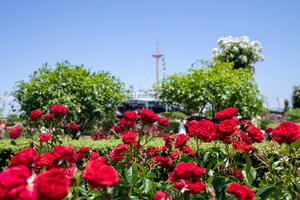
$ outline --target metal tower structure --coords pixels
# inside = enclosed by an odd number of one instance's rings
[[[163,54],[160,54],[159,51],[159,45],[158,40],[155,41],[156,45],[156,54],[152,55],[155,59],[156,57],[156,82],[158,88],[159,86],[159,58],[163,56]]]

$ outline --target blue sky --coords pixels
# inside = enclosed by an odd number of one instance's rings
[[[266,98],[268,107],[278,107],[277,97],[280,101],[282,107],[284,98],[290,99],[293,85],[300,85],[300,65],[298,61],[300,54],[300,1],[259,0],[243,1],[237,0],[219,1],[215,0],[207,1],[179,1],[173,0],[153,1],[99,1],[54,0],[48,1],[31,1],[1,0],[0,5],[0,94],[6,91],[12,91],[16,81],[28,79],[29,74],[40,67],[46,62],[52,65],[59,61],[68,60],[73,64],[82,64],[95,71],[103,70],[108,71],[115,75],[128,85],[133,84],[135,88],[150,88],[155,81],[155,61],[150,55],[155,52],[154,40],[159,40],[161,52],[165,55],[165,61],[168,74],[176,72],[183,72],[199,59],[210,60],[212,48],[217,47],[216,41],[222,36],[249,36],[251,40],[259,40],[262,44],[265,61],[256,64],[256,81],[261,92]]]

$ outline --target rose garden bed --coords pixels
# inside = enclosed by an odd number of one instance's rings
[[[0,175],[0,199],[48,200],[63,199],[150,199],[158,200],[167,199],[298,199],[300,187],[299,180],[300,170],[299,166],[300,126],[293,122],[283,122],[274,130],[270,128],[264,133],[246,120],[240,122],[235,116],[239,110],[232,107],[217,113],[213,122],[208,120],[192,121],[188,124],[188,135],[181,134],[177,136],[170,134],[161,135],[160,128],[168,126],[169,120],[157,117],[153,112],[146,109],[126,112],[123,118],[114,129],[121,135],[122,139],[101,140],[97,141],[87,140],[69,141],[62,131],[62,126],[74,130],[78,128],[74,122],[68,124],[62,119],[69,109],[60,105],[52,105],[49,112],[43,116],[40,110],[33,111],[30,116],[31,124],[46,127],[47,131],[36,136],[32,134],[30,139],[21,139],[22,129],[14,128],[9,135],[13,140],[0,140],[1,165],[6,165]],[[271,141],[265,141],[266,134],[270,134]]]

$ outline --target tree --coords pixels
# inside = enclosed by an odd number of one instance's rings
[[[299,108],[300,108],[300,86],[295,86],[293,92],[292,98],[293,106],[294,109]]]
[[[183,108],[186,113],[197,112],[203,112],[204,108],[212,110],[212,116],[214,116],[215,112],[229,107],[233,106],[239,109],[239,114],[243,117],[252,117],[259,113],[262,109],[262,95],[260,94],[252,74],[248,68],[240,68],[232,71],[233,63],[218,63],[214,66],[210,65],[200,67],[199,69],[191,67],[186,73],[175,74],[168,77],[162,82],[160,87],[156,89],[159,98],[166,104],[172,107],[179,108]]]
[[[220,51],[216,48],[213,49],[213,51],[212,58],[213,62],[219,61],[226,62],[233,62],[234,64],[233,68],[235,69],[242,68],[249,68],[253,73],[255,70],[255,64],[257,61],[264,60],[264,56],[260,54],[262,50],[262,47],[260,42],[259,41],[255,41],[249,42],[249,38],[246,36],[242,36],[241,38],[229,36],[224,38],[222,36],[218,41],[218,43],[220,47]]]
[[[78,123],[82,131],[91,130],[96,121],[108,121],[115,116],[116,109],[121,103],[125,96],[122,92],[124,85],[118,79],[107,72],[92,72],[84,67],[83,65],[72,65],[66,61],[61,63],[57,63],[53,69],[46,64],[32,74],[31,74],[28,82],[20,81],[16,83],[16,88],[13,94],[20,105],[20,109],[28,116],[30,112],[36,109],[41,109],[43,113],[47,112],[52,104],[61,104],[67,107],[69,111],[66,116],[68,120],[73,120]]]

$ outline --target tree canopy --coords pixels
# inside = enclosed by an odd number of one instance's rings
[[[52,104],[60,104],[66,106],[69,110],[67,115],[67,119],[71,120],[71,119],[78,123],[82,131],[92,127],[96,120],[109,120],[110,118],[115,116],[117,106],[120,105],[125,96],[122,92],[124,85],[114,76],[107,72],[92,72],[88,69],[85,69],[83,65],[72,65],[66,61],[65,62],[57,63],[53,69],[46,64],[30,75],[28,82],[20,81],[16,83],[16,88],[13,94],[20,105],[20,109],[27,115],[32,111],[36,109],[41,109],[43,113],[47,112]]]
[[[204,108],[212,110],[212,115],[217,111],[233,106],[239,109],[239,112],[242,117],[252,117],[262,110],[262,96],[259,92],[258,88],[253,77],[253,73],[251,73],[249,68],[240,68],[232,71],[233,65],[234,64],[221,62],[216,64],[215,66],[210,65],[202,66],[198,68],[191,67],[186,73],[177,73],[166,78],[156,90],[159,97],[164,103],[174,108],[183,109],[186,113],[197,112],[202,112]]]

